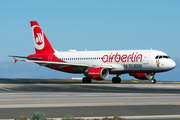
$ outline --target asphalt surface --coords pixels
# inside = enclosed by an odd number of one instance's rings
[[[39,111],[44,112],[48,118],[56,118],[63,117],[68,114],[66,113],[73,115],[73,116],[83,118],[81,117],[94,116],[98,117],[105,116],[143,116],[145,112],[146,113],[149,113],[147,114],[148,116],[153,115],[177,115],[179,114],[180,106],[166,105],[163,106],[159,105],[147,105],[143,106],[98,106],[80,107],[52,107],[44,108],[23,108],[0,109],[1,113],[1,118],[7,118],[7,114],[13,116],[13,117],[16,116],[24,115],[31,116],[34,112],[34,111],[38,112]]]
[[[157,120],[165,119],[169,119],[173,120],[180,119],[180,86],[179,82],[157,82],[157,84],[150,84],[149,81],[122,81],[122,84],[112,84],[111,81],[94,81],[90,84],[83,84],[78,80],[61,80],[27,79],[0,79],[0,119],[12,119],[18,116],[22,115],[26,115],[29,117],[35,112],[41,111],[45,113],[47,118],[59,118],[63,117],[68,114],[70,114],[76,117],[96,117],[115,116],[119,116],[124,117],[130,119],[159,119]],[[139,118],[136,116],[140,116]]]
[[[102,93],[100,92],[113,93],[168,93],[179,94],[180,90],[178,84],[180,84],[180,82],[157,82],[156,84],[152,84],[148,81],[144,81],[126,80],[122,80],[122,84],[114,84],[110,81],[94,81],[90,84],[85,84],[80,81],[82,80],[65,80],[51,79],[53,80],[47,79],[0,79],[0,84],[2,84],[7,88],[5,89],[0,89],[0,92],[7,92],[11,91],[18,92],[18,91],[25,92],[87,92],[96,92]]]

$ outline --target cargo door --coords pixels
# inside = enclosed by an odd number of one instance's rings
[[[146,52],[148,53],[145,53],[144,60],[143,59],[143,64],[148,65],[149,64],[149,60],[150,52]]]

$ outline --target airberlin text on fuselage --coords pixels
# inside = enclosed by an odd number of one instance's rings
[[[139,59],[139,62],[142,62],[142,54],[138,54],[138,52],[133,52],[133,53],[128,55],[126,54],[120,55],[118,52],[114,54],[112,53],[109,55],[105,54],[102,58],[102,60],[104,63],[111,62],[117,62],[117,63],[121,61],[122,62],[138,62]]]

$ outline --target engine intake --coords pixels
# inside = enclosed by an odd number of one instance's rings
[[[84,76],[87,76],[92,79],[99,80],[103,80],[108,78],[109,74],[109,70],[106,68],[101,68],[103,67],[99,68],[90,68],[87,72],[83,73],[86,75]]]

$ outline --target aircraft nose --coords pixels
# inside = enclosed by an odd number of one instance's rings
[[[174,69],[176,66],[176,64],[172,59],[169,63],[169,67],[170,69]]]

